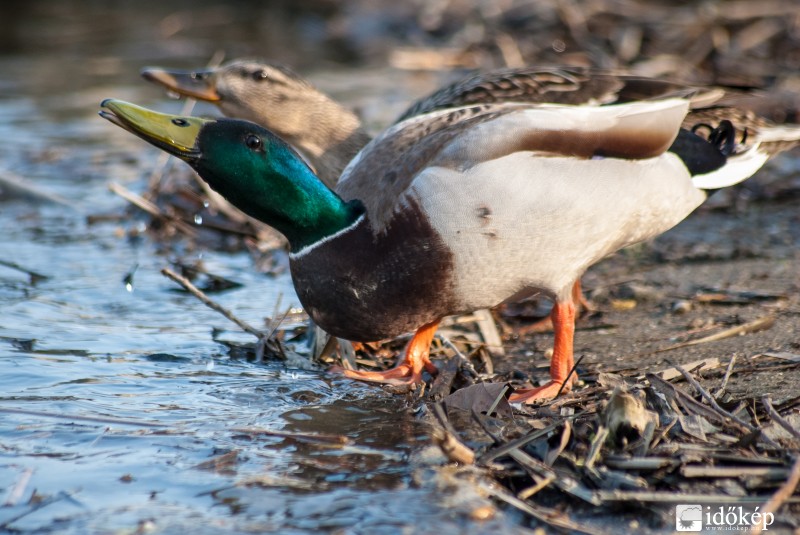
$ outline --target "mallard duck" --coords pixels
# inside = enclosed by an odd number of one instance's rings
[[[772,153],[799,142],[800,127],[772,127],[746,121],[734,110],[708,109],[708,138],[682,127],[691,103],[686,97],[596,107],[507,103],[460,107],[416,116],[390,127],[371,142],[348,164],[334,191],[327,187],[284,140],[255,123],[232,119],[205,119],[162,114],[114,99],[102,102],[101,116],[187,162],[212,187],[240,209],[282,231],[289,243],[291,272],[298,297],[314,321],[331,334],[348,340],[375,341],[414,331],[401,363],[387,372],[343,371],[348,378],[387,383],[419,383],[424,369],[436,373],[428,355],[440,318],[543,292],[553,298],[554,351],[547,385],[515,391],[510,401],[526,404],[571,389],[575,306],[570,296],[575,282],[589,266],[621,248],[654,237],[677,224],[704,202],[711,190],[737,183],[754,174]]]

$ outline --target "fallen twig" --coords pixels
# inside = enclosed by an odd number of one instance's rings
[[[167,222],[175,226],[176,229],[190,237],[197,237],[197,230],[182,220],[170,216],[162,212],[155,204],[141,196],[136,194],[119,184],[113,182],[108,185],[109,190],[118,195],[132,204],[156,218]]]
[[[562,422],[558,421],[542,429],[529,434],[487,451],[480,456],[479,463],[484,465],[489,463],[495,459],[507,454],[511,451],[537,439],[545,436],[554,431]]]
[[[555,474],[553,475],[542,478],[536,483],[532,486],[524,489],[518,492],[517,497],[522,500],[528,499],[536,494],[548,486],[554,481],[557,476]]]
[[[490,355],[495,356],[501,356],[505,355],[502,339],[498,331],[496,323],[491,313],[488,309],[480,309],[473,313],[480,333],[486,347]]]
[[[487,411],[485,415],[491,417],[492,413],[494,413],[498,405],[508,391],[510,387],[506,384],[491,405]]]
[[[711,406],[718,413],[725,418],[733,421],[751,432],[759,432],[761,440],[773,447],[780,447],[776,442],[763,433],[756,427],[748,423],[722,408],[714,397],[704,388],[697,381],[691,374],[679,366],[675,366],[678,370]]]
[[[648,373],[646,376],[651,385],[658,391],[673,398],[678,402],[683,405],[687,412],[698,414],[711,419],[724,422],[724,418],[711,408],[699,402],[687,393],[668,382],[662,380],[657,376]],[[741,431],[740,427],[736,427],[737,431]]]
[[[11,518],[5,519],[0,524],[0,529],[5,529],[17,521],[28,515],[54,503],[64,500],[84,508],[86,507],[77,500],[73,498],[73,495],[65,491],[60,491],[57,495],[48,497],[30,505],[29,509]]]
[[[744,421],[722,408],[711,394],[701,386],[697,380],[683,368],[680,366],[676,366],[676,368],[686,379],[711,406],[713,409],[725,418],[732,420],[749,431],[757,431],[756,427]],[[763,437],[767,441],[772,441],[767,437]],[[777,446],[774,442],[772,445]]]
[[[79,212],[82,210],[72,201],[53,193],[33,184],[31,180],[17,174],[8,169],[0,169],[0,186],[2,193],[7,194],[8,190],[17,193],[17,196],[23,196],[60,205]]]
[[[604,502],[630,502],[653,503],[680,503],[703,504],[728,504],[761,503],[765,500],[766,496],[734,496],[726,494],[683,493],[670,491],[635,491],[613,490],[597,490],[596,495]],[[799,498],[793,502],[800,502]]]
[[[643,356],[665,352],[685,347],[718,341],[740,335],[750,334],[771,328],[774,324],[776,319],[774,315],[769,315],[745,324],[730,328],[708,336],[676,344],[639,355]]]
[[[522,500],[505,490],[495,485],[484,484],[482,487],[488,494],[526,513],[540,521],[548,525],[564,529],[581,532],[592,535],[599,535],[604,533],[595,529],[587,527],[572,521],[562,512],[534,505]]]
[[[713,357],[711,358],[707,358],[691,362],[684,365],[686,369],[695,369],[698,371],[703,371],[717,368],[720,364],[719,358]],[[681,377],[681,373],[673,366],[663,370],[655,372],[654,373],[664,380],[669,381],[678,377]]]
[[[643,457],[625,458],[609,457],[604,459],[606,466],[624,470],[657,470],[662,468],[675,466],[681,462],[676,459],[660,457]]]
[[[766,521],[768,513],[775,513],[781,506],[785,502],[791,497],[800,482],[800,456],[798,456],[786,481],[761,508],[762,522],[751,527],[751,534],[759,533],[766,529]]]
[[[736,355],[734,354],[730,358],[724,375],[721,384],[714,395],[715,398],[719,398],[724,392],[727,387],[727,384],[731,375],[736,359]]]
[[[256,329],[244,321],[240,319],[221,305],[212,300],[204,293],[200,290],[190,281],[186,278],[165,267],[161,271],[162,274],[176,282],[182,286],[193,295],[210,308],[218,312],[247,332],[258,338],[259,340],[265,337],[265,333]]]
[[[574,374],[578,366],[582,361],[586,355],[581,355],[574,363],[567,376],[561,385],[555,397],[558,398],[561,394],[563,390]]]
[[[653,374],[646,375],[652,386],[661,392],[673,396],[688,411],[711,419],[720,423],[724,426],[734,430],[738,433],[752,433],[760,430],[749,424],[743,423],[722,409],[718,410],[703,404],[694,399],[693,397],[679,389],[670,383],[661,379]],[[773,440],[761,433],[760,438],[773,447],[780,447]],[[706,392],[706,395],[711,395]]]
[[[595,506],[600,504],[593,491],[582,485],[575,479],[568,474],[559,472],[547,464],[520,450],[521,446],[517,445],[509,449],[505,453],[520,465],[534,480],[538,485],[544,479],[551,481],[562,491],[579,498]],[[498,444],[499,438],[489,430],[486,426],[482,425],[483,430]],[[474,410],[471,415],[481,424],[480,416]],[[566,424],[569,420],[560,420],[559,425]],[[483,457],[480,462],[485,463]]]
[[[680,472],[682,476],[689,478],[727,478],[750,477],[783,478],[789,475],[789,469],[784,467],[753,467],[731,466],[701,466],[687,465],[680,468]]]
[[[441,450],[450,461],[466,464],[473,464],[475,460],[475,452],[459,440],[456,432],[452,427],[447,418],[446,413],[441,403],[436,403],[432,406],[434,415],[439,423],[441,427],[435,430],[433,437],[435,441]]]
[[[30,283],[33,285],[42,280],[46,280],[50,277],[33,271],[23,267],[13,262],[8,261],[0,260],[0,265],[19,271],[28,275],[30,279]]]
[[[769,352],[762,354],[764,356],[786,360],[797,363],[800,363],[800,354],[798,354],[787,352]]]
[[[555,448],[548,450],[548,451],[544,458],[545,464],[552,467],[558,458],[563,453],[567,446],[573,433],[572,428],[572,424],[570,420],[565,420],[564,425],[559,444]]]
[[[448,358],[443,365],[439,365],[439,372],[433,382],[429,392],[431,399],[438,402],[451,393],[452,385],[459,370],[459,363],[457,358]]]
[[[591,443],[584,462],[584,466],[588,469],[592,469],[609,434],[609,430],[604,425],[600,425]]]

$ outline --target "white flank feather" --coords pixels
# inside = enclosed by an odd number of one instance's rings
[[[760,145],[764,143],[776,143],[800,140],[800,127],[793,125],[781,125],[760,129],[758,133],[759,144],[743,153],[729,157],[723,167],[707,174],[694,176],[692,180],[694,185],[701,189],[717,189],[732,186],[745,180],[757,172],[769,158],[769,154]]]
[[[696,175],[692,177],[692,182],[695,187],[706,190],[718,189],[731,186],[741,182],[752,176],[762,167],[769,157],[769,155],[755,147],[744,153],[728,157],[724,166],[712,172],[700,175]]]

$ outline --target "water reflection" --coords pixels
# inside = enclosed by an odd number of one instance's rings
[[[298,441],[294,446],[300,460],[293,475],[305,481],[315,481],[334,486],[346,485],[376,490],[407,487],[409,478],[408,459],[410,452],[427,444],[426,430],[398,400],[367,398],[355,405],[352,401],[338,401],[328,405],[294,409],[281,416],[287,421],[286,428],[301,433],[319,433],[344,436],[350,439],[349,443],[334,447],[317,443]]]

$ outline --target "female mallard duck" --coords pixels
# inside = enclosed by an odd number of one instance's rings
[[[707,191],[739,182],[752,175],[772,153],[800,140],[800,127],[773,128],[741,123],[737,113],[716,121],[708,140],[681,127],[690,105],[686,98],[669,99],[598,107],[544,106],[505,103],[462,107],[417,116],[391,127],[370,143],[348,165],[334,191],[325,186],[283,140],[252,122],[230,119],[213,120],[160,114],[118,100],[103,101],[101,116],[189,163],[208,184],[245,212],[275,227],[287,237],[291,248],[291,271],[298,297],[315,322],[335,336],[358,341],[380,340],[415,330],[402,362],[387,372],[344,371],[349,378],[388,383],[417,383],[423,370],[436,371],[427,354],[440,318],[543,292],[556,301],[551,314],[556,331],[549,383],[541,387],[514,392],[512,402],[530,402],[566,391],[573,362],[574,305],[570,295],[574,283],[589,266],[622,247],[656,236],[680,222],[707,198]],[[717,117],[725,116],[726,109],[716,109]]]
[[[354,113],[314,87],[311,83],[283,65],[264,61],[236,60],[211,70],[183,71],[149,68],[142,70],[143,77],[175,93],[216,104],[225,116],[252,121],[265,127],[286,141],[305,157],[317,174],[329,187],[333,187],[347,164],[371,138]],[[397,121],[439,110],[477,104],[508,102],[571,104],[607,104],[636,101],[656,97],[677,96],[696,91],[684,85],[670,82],[572,67],[527,67],[492,71],[471,76],[444,87],[412,104]]]

